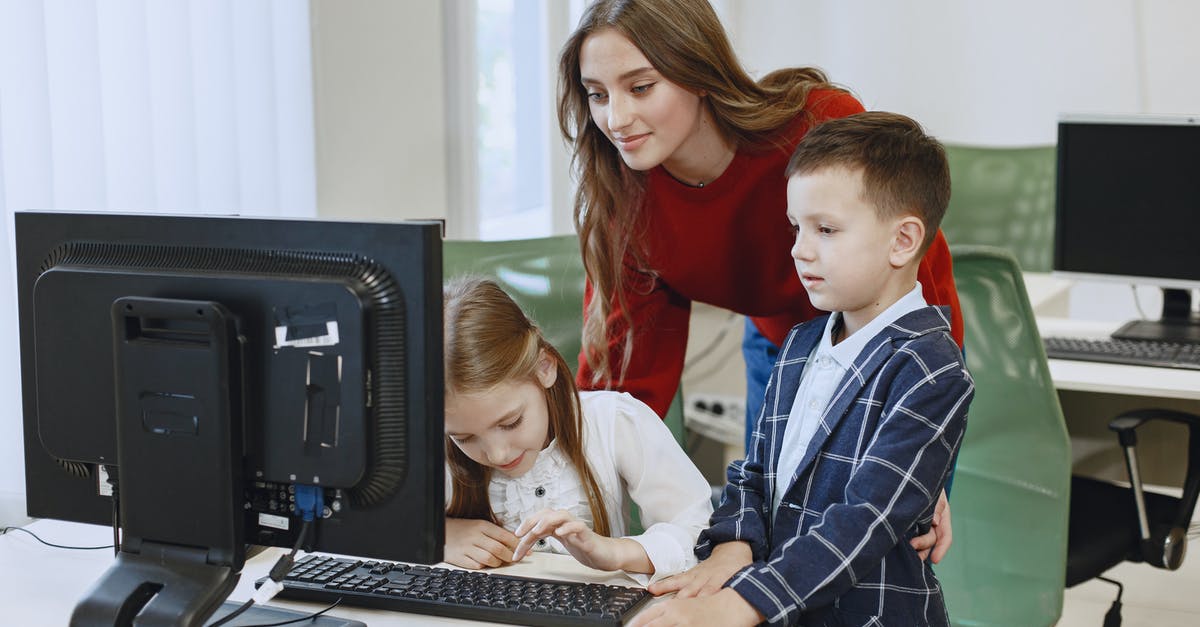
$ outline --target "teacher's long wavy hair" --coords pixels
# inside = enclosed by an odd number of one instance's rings
[[[645,268],[642,253],[635,244],[645,175],[626,166],[607,137],[591,121],[587,93],[580,81],[580,50],[588,35],[610,28],[629,39],[667,80],[701,94],[719,131],[738,149],[778,146],[775,133],[804,111],[811,89],[833,87],[821,71],[812,67],[777,70],[756,83],[740,65],[718,17],[706,0],[599,0],[586,8],[579,25],[562,49],[559,60],[558,113],[561,132],[573,149],[573,164],[578,173],[578,188],[574,204],[574,217],[592,293],[585,314],[583,333],[584,355],[594,374],[593,384],[605,386],[622,381],[633,345],[633,330],[623,294],[634,275],[624,276],[628,255],[643,278],[654,278]],[[610,338],[624,344],[624,356],[615,377],[607,348]],[[614,331],[621,318],[610,318],[616,309],[623,313],[624,331]],[[650,281],[638,281],[638,288],[654,284]]]
[[[577,388],[567,363],[508,294],[493,281],[477,277],[463,277],[452,281],[444,287],[444,374],[446,395],[487,391],[504,382],[517,381],[537,381],[536,369],[543,353],[552,359],[557,369],[556,382],[549,388],[545,388],[549,422],[548,439],[557,439],[557,445],[577,472],[583,484],[593,519],[593,531],[608,537],[611,533],[605,500],[584,453],[584,429]],[[474,462],[446,435],[444,445],[453,487],[451,500],[446,511],[447,517],[481,519],[498,524],[487,492],[493,469]]]

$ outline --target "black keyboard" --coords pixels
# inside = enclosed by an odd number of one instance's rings
[[[364,561],[311,554],[297,562],[285,578],[281,598],[331,603],[340,598],[343,604],[406,612],[502,623],[538,626],[618,626],[651,596],[642,588],[575,582],[566,582],[380,561]]]
[[[1103,338],[1077,338],[1047,337],[1043,339],[1048,358],[1100,362],[1133,365],[1178,368],[1200,370],[1200,344],[1181,342]]]

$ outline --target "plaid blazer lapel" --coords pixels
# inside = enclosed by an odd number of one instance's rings
[[[804,455],[787,485],[795,487],[797,483],[796,479],[805,473],[841,421],[847,417],[853,409],[856,401],[861,400],[863,389],[874,374],[893,354],[890,327],[870,340],[848,369],[823,414],[821,422],[809,442]]]
[[[922,309],[906,314],[886,327],[868,342],[848,370],[823,415],[821,423],[809,443],[804,455],[788,485],[795,487],[797,478],[806,471],[840,422],[851,412],[856,401],[868,403],[873,399],[863,398],[863,389],[879,368],[891,358],[895,351],[893,342],[898,338],[911,338],[930,332],[949,331],[948,307],[935,307]],[[796,390],[791,392],[794,399]]]
[[[774,476],[777,468],[786,426],[799,388],[799,383],[810,354],[823,335],[826,316],[801,324],[788,338],[778,357],[772,375],[773,390],[768,394],[764,406],[764,422],[760,426],[768,443],[769,457],[763,462],[763,471],[772,479],[765,482],[764,503],[773,503],[775,486]]]

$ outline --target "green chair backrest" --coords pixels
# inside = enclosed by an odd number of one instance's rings
[[[572,234],[524,240],[485,241],[445,241],[443,248],[443,274],[448,279],[463,275],[479,275],[495,280],[541,328],[547,340],[557,348],[574,372],[581,345],[582,308],[584,299],[585,275],[577,237]]]
[[[497,281],[541,328],[547,340],[557,348],[575,372],[580,351],[583,308],[586,278],[577,237],[573,234],[521,240],[482,241],[448,240],[443,244],[443,275],[448,279],[467,274],[487,277]],[[678,392],[664,420],[678,441],[683,442],[682,396]]]
[[[984,246],[951,246],[955,277],[964,318],[967,365],[975,382],[976,394],[969,410],[967,431],[959,454],[950,501],[954,542],[946,559],[934,568],[944,589],[951,620],[956,625],[1053,625],[1061,615],[1066,563],[1070,479],[1070,445],[1059,402],[1018,264],[1010,252]]]
[[[1011,148],[945,145],[952,183],[952,194],[948,210],[941,227],[950,245],[973,244],[996,246],[1012,250],[1024,270],[1046,272],[1052,270],[1055,200],[1056,146]]]

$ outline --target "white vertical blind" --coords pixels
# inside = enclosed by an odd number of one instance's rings
[[[0,207],[5,235],[0,242],[0,297],[0,397],[9,400],[0,410],[0,523],[10,511],[3,499],[24,493],[15,293],[13,211],[48,210],[226,214],[315,217],[316,207],[309,3],[290,0],[0,0]]]
[[[280,0],[107,0],[103,2],[0,0],[4,81],[0,99],[4,124],[8,210],[31,209],[93,210],[315,216],[311,74],[307,4]]]

